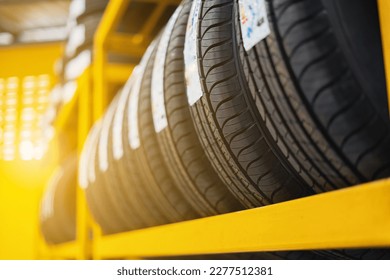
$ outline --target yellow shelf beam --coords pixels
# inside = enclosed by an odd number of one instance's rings
[[[78,81],[78,90],[79,94],[78,103],[78,122],[77,145],[78,157],[80,160],[80,156],[83,149],[84,143],[88,135],[92,122],[91,102],[92,94],[92,90],[91,86],[92,82],[92,77],[91,75],[92,69],[88,67]],[[90,232],[90,217],[87,205],[84,191],[81,187],[77,185],[76,188],[76,237],[78,246],[74,258],[81,260],[91,258],[91,242],[89,234]]]
[[[108,49],[113,52],[123,54],[128,54],[137,57],[142,57],[143,54],[145,50],[146,46],[142,45],[143,41],[143,37],[138,35],[126,35],[118,33],[112,35],[108,38],[107,39],[105,44],[107,49]]]
[[[73,241],[57,245],[49,245],[47,246],[48,252],[47,257],[51,259],[74,259],[77,254],[79,250],[79,245],[77,242]]]
[[[72,99],[61,107],[56,118],[55,123],[56,131],[58,132],[63,131],[67,128],[66,127],[70,120],[74,117],[74,113],[78,103],[78,99],[79,91],[77,89]]]
[[[390,246],[390,179],[388,179],[353,187],[264,207],[233,213],[141,230],[101,237],[100,244],[96,244],[95,253],[97,258],[136,258],[225,253],[259,251],[312,250],[343,248],[369,248]]]
[[[107,43],[110,36],[114,33],[115,29],[126,10],[131,0],[111,0],[108,5],[105,11],[94,38],[94,59],[93,66],[94,88],[94,107],[93,118],[95,121],[102,116],[109,102],[108,85],[106,82],[106,65],[108,64],[107,51],[108,53]]]

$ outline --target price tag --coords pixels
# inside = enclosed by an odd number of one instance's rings
[[[198,19],[200,10],[201,0],[195,0],[192,5],[188,22],[185,40],[184,54],[185,70],[185,74],[187,90],[187,94],[188,102],[190,106],[194,105],[203,95],[199,74],[198,68],[197,57],[197,41]]]
[[[264,0],[239,0],[239,4],[240,22],[242,37],[244,45],[245,50],[248,51],[261,41],[267,37],[270,33],[270,29],[267,14],[266,5]]]

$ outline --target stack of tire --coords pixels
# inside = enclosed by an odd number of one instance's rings
[[[41,204],[40,215],[40,225],[42,234],[48,244],[57,244],[71,241],[75,239],[76,233],[76,196],[77,174],[77,159],[76,155],[71,155],[64,161],[60,167],[55,170],[48,184]]]
[[[103,118],[92,129],[84,149],[80,166],[80,183],[85,189],[90,210],[105,234],[113,233],[267,205],[387,177],[390,173],[390,130],[376,1],[264,0],[185,0],[178,8],[162,32],[150,46],[127,83],[114,99]],[[334,251],[334,255],[350,258],[389,258],[388,251]]]
[[[49,142],[52,140],[56,117],[63,106],[73,98],[77,87],[76,80],[92,62],[93,41],[93,37],[97,29],[105,9],[109,0],[72,0],[70,6],[68,20],[68,35],[65,43],[63,56],[56,62],[54,69],[58,79],[58,84],[51,90],[48,107],[41,124],[42,130],[45,131],[45,141]],[[66,135],[61,135],[60,140],[62,150],[66,150],[65,155],[70,150],[74,149],[76,144],[74,140],[77,137],[70,137]],[[77,123],[77,118],[74,118],[72,126],[72,130]]]
[[[65,45],[65,50],[63,60],[63,101],[65,103],[71,99],[76,89],[76,80],[92,62],[93,37],[98,27],[109,0],[72,0],[70,7],[68,21],[68,27],[69,33],[67,41]]]

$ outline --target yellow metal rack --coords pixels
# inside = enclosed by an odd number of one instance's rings
[[[91,259],[108,259],[139,258],[187,255],[261,251],[305,250],[320,249],[390,247],[390,178],[336,191],[259,208],[206,218],[106,236],[101,235],[99,229],[88,216],[86,203],[82,190],[78,187],[77,220],[78,229],[76,241],[56,246],[45,246],[45,258]],[[107,54],[112,51],[121,52],[129,52],[141,56],[150,40],[149,36],[151,28],[168,3],[178,4],[179,1],[152,1],[160,3],[143,31],[139,34],[130,36],[116,33],[115,28],[131,2],[130,0],[111,0],[95,37],[95,56],[92,69],[88,69],[79,80],[78,98],[79,110],[79,147],[81,148],[93,120],[97,120],[103,113],[110,100],[109,83],[123,83],[127,78],[132,68],[109,64]],[[390,1],[378,0],[379,4],[388,87],[390,91]],[[129,51],[121,46],[133,46]]]

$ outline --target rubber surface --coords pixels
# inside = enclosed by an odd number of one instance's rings
[[[193,124],[185,92],[186,90],[184,72],[184,60],[183,53],[188,17],[192,5],[192,1],[182,1],[183,7],[174,26],[169,42],[165,60],[164,77],[164,96],[168,125],[164,130],[157,134],[158,142],[166,164],[169,168],[171,176],[182,193],[188,200],[196,211],[202,216],[206,216],[235,211],[243,208],[230,193],[214,171],[200,143]]]
[[[95,131],[92,135],[90,134],[91,139],[89,151],[89,155],[87,155],[88,183],[87,187],[85,191],[87,203],[94,219],[96,223],[100,225],[103,234],[113,233],[118,231],[118,222],[112,219],[112,213],[110,207],[106,207],[105,202],[105,197],[102,197],[103,193],[101,190],[102,184],[100,176],[99,167],[97,163],[97,152],[99,136],[101,129],[102,124],[100,120],[94,127]]]
[[[58,244],[75,240],[76,232],[76,189],[77,181],[76,177],[77,163],[77,156],[73,154],[67,157],[60,166],[54,173],[47,187],[42,200],[40,212],[40,226],[44,239],[50,244]]]
[[[110,122],[108,131],[107,152],[108,169],[105,171],[108,190],[113,192],[115,202],[122,213],[125,217],[124,227],[124,231],[143,228],[147,225],[144,221],[142,210],[137,201],[137,197],[135,197],[134,186],[129,183],[128,175],[125,171],[124,173],[121,165],[122,161],[115,160],[113,153],[114,145],[113,139],[114,117],[118,112],[119,102],[122,102],[121,95],[125,96],[126,101],[130,92],[118,92],[118,104]],[[121,119],[123,120],[123,114]]]
[[[214,167],[219,173],[221,178],[241,202],[248,207],[259,206],[295,198],[315,193],[307,189],[302,179],[292,174],[290,168],[280,160],[281,156],[280,151],[274,149],[267,139],[269,131],[264,129],[263,123],[258,121],[256,108],[254,108],[250,90],[242,68],[239,63],[240,45],[236,42],[234,1],[202,1],[198,32],[198,61],[204,95],[191,109],[199,137]]]
[[[142,174],[145,179],[147,186],[150,190],[154,199],[153,201],[160,210],[163,215],[167,218],[168,222],[175,222],[192,219],[200,216],[195,212],[182,194],[178,190],[163,160],[158,144],[156,134],[154,130],[152,113],[151,108],[151,79],[156,50],[154,50],[146,66],[141,85],[138,107],[138,122],[140,141],[140,147],[135,152]]]
[[[319,1],[272,1],[270,6],[271,16],[275,29],[273,34],[257,48],[260,58],[260,64],[269,83],[278,84],[272,92],[275,99],[281,95],[285,97],[275,105],[285,105],[282,110],[284,118],[297,142],[310,144],[304,147],[300,144],[299,152],[304,153],[308,146],[312,148],[308,157],[314,158],[306,170],[315,169],[322,171],[323,186],[330,185],[337,188],[390,176],[390,122],[382,115],[387,111],[386,104],[374,104],[377,94],[386,99],[385,85],[379,85],[375,88],[364,85],[371,80],[370,75],[363,76],[357,72],[366,73],[363,69],[359,71],[357,65],[363,66],[359,60],[354,61],[347,54],[345,43],[337,33],[338,29],[333,27],[335,21],[333,13]],[[373,61],[369,69],[375,69],[371,75],[384,76],[379,37],[379,47],[374,47],[364,55]],[[355,42],[347,42],[351,45],[363,44],[360,37],[351,36],[345,40],[355,39]],[[377,9],[374,0],[365,11],[375,17],[371,11]],[[360,30],[367,33],[378,34],[378,22],[373,30]],[[273,65],[273,69],[265,66],[267,62]],[[359,8],[361,1],[356,1],[354,5]],[[294,131],[302,131],[302,135]]]

